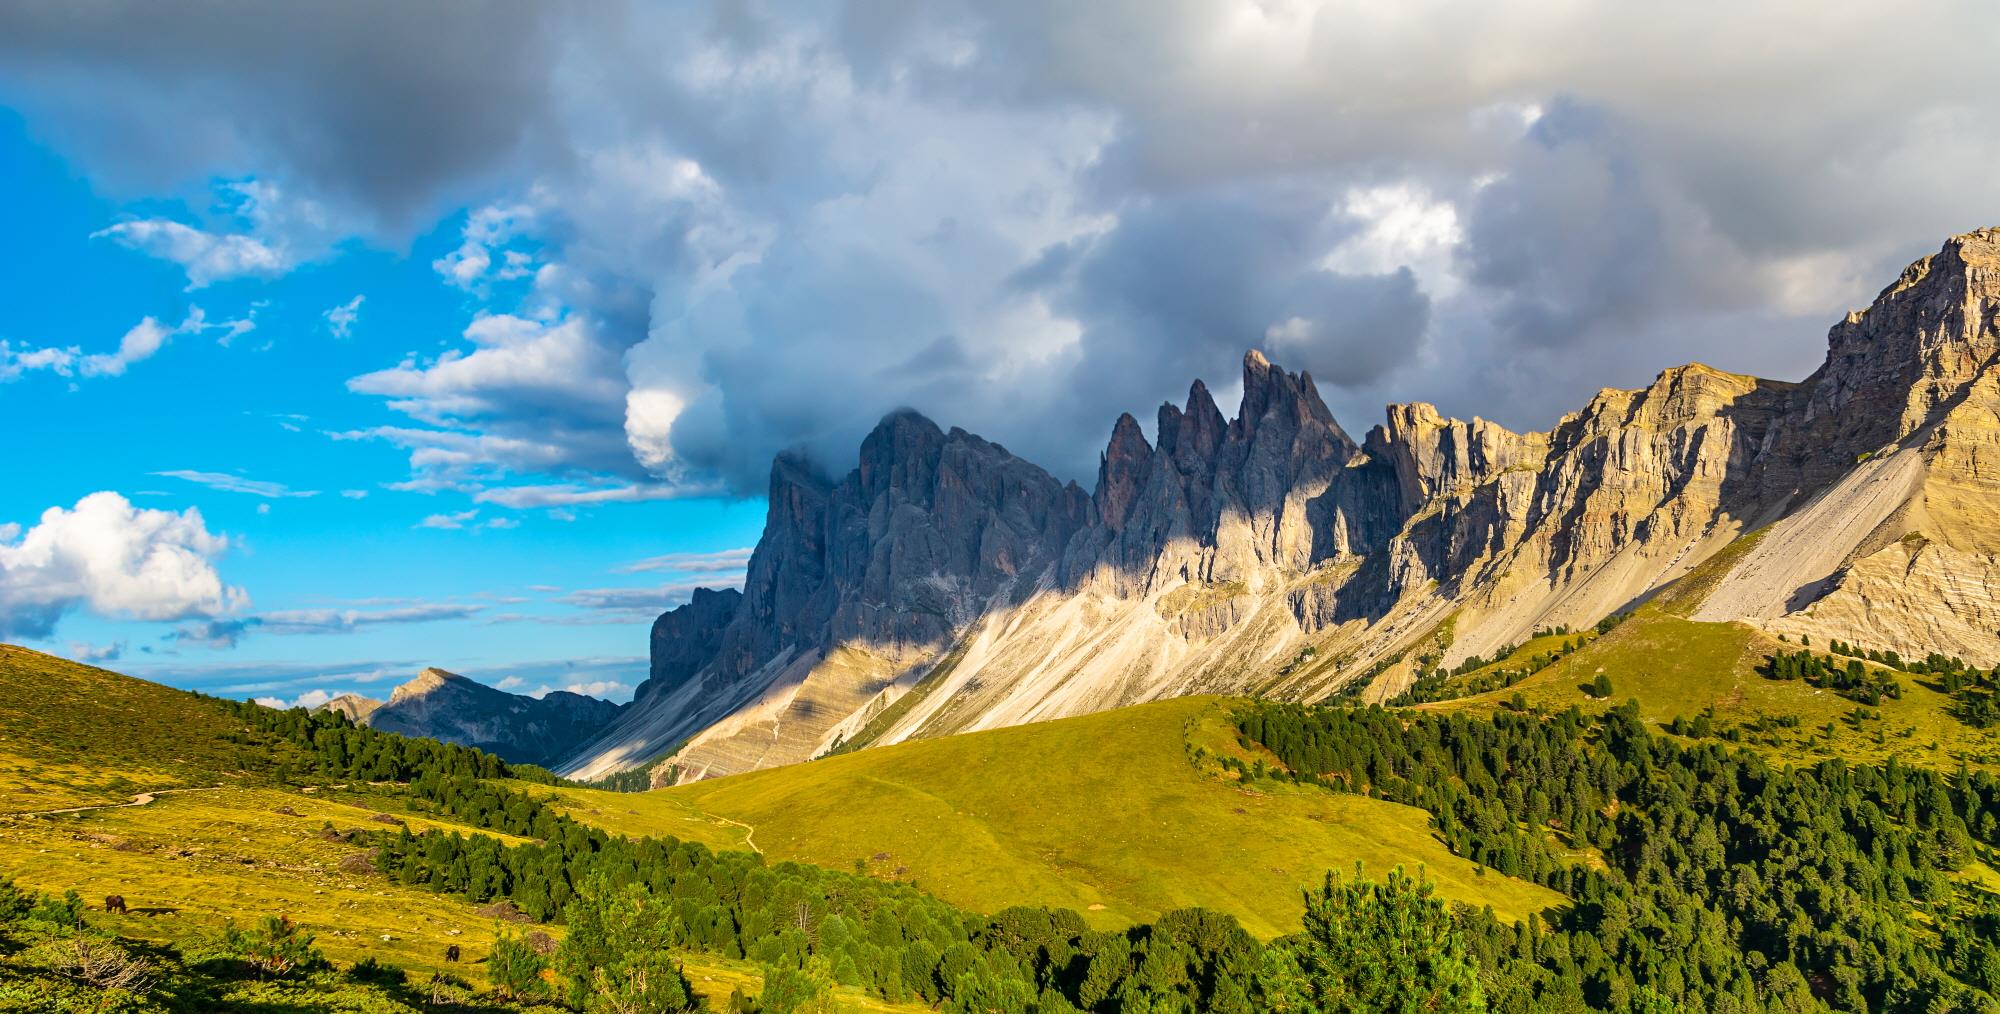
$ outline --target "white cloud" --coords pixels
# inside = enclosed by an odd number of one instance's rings
[[[77,661],[92,663],[118,660],[127,650],[127,641],[119,641],[104,645],[98,645],[86,642],[69,642],[69,655]]]
[[[459,247],[433,262],[433,268],[450,283],[462,289],[473,289],[486,278],[496,249],[528,228],[535,216],[535,209],[524,202],[486,206],[470,213],[463,230],[463,240]],[[504,266],[498,275],[504,278],[522,277],[526,272],[530,257],[525,251],[504,251]]]
[[[271,277],[282,273],[288,267],[285,257],[260,240],[244,235],[211,233],[168,219],[147,219],[120,223],[93,234],[93,238],[108,237],[130,248],[181,265],[187,273],[190,289],[198,289],[218,281],[247,276]]]
[[[58,348],[37,348],[27,347],[17,348],[5,340],[0,340],[0,383],[16,380],[26,372],[40,370],[47,370],[60,376],[70,376],[76,360],[82,355],[78,347]]]
[[[745,569],[754,550],[750,546],[703,553],[677,552],[648,558],[614,568],[611,572],[621,574],[655,572],[684,574],[737,572]]]
[[[210,323],[200,306],[193,306],[180,324],[170,327],[153,316],[146,316],[123,335],[115,352],[85,355],[79,346],[39,348],[13,345],[0,339],[0,383],[16,380],[28,371],[45,370],[63,378],[78,374],[89,378],[122,376],[132,364],[151,358],[176,335],[221,331],[218,341],[226,347],[235,338],[254,329],[254,310],[249,317]]]
[[[315,709],[332,700],[338,694],[325,689],[317,688],[306,691],[289,701],[277,696],[261,696],[253,698],[253,702],[276,710],[288,710],[294,708]]]
[[[361,307],[366,297],[358,294],[346,303],[330,308],[322,314],[322,319],[329,333],[337,340],[343,340],[349,337],[358,319]]]
[[[218,188],[219,215],[236,229],[202,229],[166,218],[139,219],[118,223],[92,234],[92,238],[107,238],[145,254],[178,264],[186,272],[190,292],[220,281],[246,277],[272,278],[283,274],[303,261],[324,254],[331,246],[338,229],[325,209],[316,202],[292,197],[266,181],[248,180],[225,184]]]
[[[191,470],[172,470],[150,473],[157,476],[177,478],[221,491],[242,493],[267,498],[307,498],[319,495],[317,490],[293,490],[283,484],[228,474]]]
[[[408,359],[392,368],[358,376],[347,382],[351,391],[390,398],[389,406],[432,429],[380,427],[366,433],[412,447],[411,468],[420,480],[444,481],[479,472],[582,470],[639,474],[622,432],[626,385],[621,349],[601,337],[597,325],[585,317],[563,315],[546,319],[510,314],[481,314],[463,331],[471,350],[454,349],[430,360]]]
[[[227,537],[210,533],[196,508],[180,512],[136,508],[119,493],[106,491],[83,496],[73,508],[51,507],[35,526],[23,532],[15,525],[0,532],[0,636],[47,637],[63,613],[82,607],[100,615],[145,620],[174,620],[223,614],[248,604],[242,590],[224,585],[213,564],[230,546]]]
[[[506,517],[496,517],[485,522],[483,527],[491,529],[514,529],[519,527],[519,521],[515,519]]]
[[[436,430],[407,427],[380,426],[364,430],[332,432],[327,435],[336,440],[381,440],[409,450],[413,479],[386,485],[391,490],[430,493],[442,490],[475,488],[474,480],[500,469],[537,470],[559,470],[568,456],[560,444],[528,438],[520,438],[457,430]]]
[[[478,511],[474,509],[461,512],[433,514],[426,517],[416,525],[421,528],[454,530],[461,529],[476,519]]]
[[[1406,266],[1417,271],[1431,294],[1443,296],[1455,292],[1459,281],[1452,270],[1452,257],[1464,238],[1456,206],[1436,197],[1419,184],[1404,183],[1348,188],[1339,205],[1342,213],[1361,227],[1327,254],[1319,264],[1329,271],[1357,274],[1385,274]]]
[[[169,329],[150,315],[125,333],[115,353],[90,355],[80,360],[80,371],[85,377],[122,376],[131,364],[150,358],[162,347],[171,336],[187,329],[185,324],[180,328]]]
[[[348,489],[340,491],[340,495],[344,498],[355,500],[365,499],[369,495],[369,491],[365,489]]]

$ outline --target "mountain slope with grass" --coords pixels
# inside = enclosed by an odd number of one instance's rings
[[[385,1014],[443,1009],[499,1012],[561,1009],[508,997],[491,960],[502,938],[520,940],[533,931],[561,941],[563,924],[535,925],[509,902],[473,901],[405,879],[378,861],[382,841],[439,831],[455,840],[490,839],[509,849],[532,840],[494,828],[481,811],[439,803],[440,775],[478,756],[474,751],[365,730],[328,715],[317,719],[193,694],[10,645],[0,645],[0,1010],[178,1012],[364,1011]],[[759,994],[766,970],[743,957],[685,950],[673,956],[693,995],[720,1010],[734,993]],[[245,966],[245,942],[272,919],[283,919],[311,960],[294,973],[271,976]],[[875,1012],[919,1011],[834,984],[829,989],[851,1010]],[[493,776],[533,774],[488,758],[468,770]],[[100,988],[122,969],[146,989]],[[327,757],[338,755],[344,777],[328,778]],[[103,910],[114,895],[122,911]]]
[[[1553,892],[1479,868],[1443,849],[1420,810],[1371,799],[1242,784],[1217,763],[1225,755],[1258,760],[1238,745],[1228,716],[1237,703],[1213,698],[1184,698],[1082,717],[903,744],[642,794],[620,794],[565,788],[553,791],[565,811],[580,820],[622,832],[678,836],[725,848],[755,847],[771,859],[790,859],[912,882],[960,906],[987,913],[1022,904],[1072,908],[1097,927],[1125,927],[1189,905],[1227,912],[1260,938],[1297,930],[1300,892],[1330,869],[1351,870],[1357,863],[1378,874],[1400,865],[1425,868],[1444,899],[1491,907],[1505,919],[1520,919],[1564,900]]]

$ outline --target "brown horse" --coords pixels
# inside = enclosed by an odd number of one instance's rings
[[[104,911],[108,913],[124,914],[128,911],[126,903],[122,896],[113,894],[107,897],[104,903]]]

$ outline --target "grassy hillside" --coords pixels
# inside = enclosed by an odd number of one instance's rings
[[[1520,918],[1563,900],[1551,891],[1487,871],[1449,853],[1430,833],[1427,814],[1407,806],[1307,789],[1245,788],[1191,757],[1198,744],[1209,755],[1236,748],[1223,700],[1193,697],[1054,722],[909,743],[632,796],[563,788],[564,807],[575,818],[626,833],[670,834],[729,849],[752,845],[766,855],[906,880],[961,906],[989,913],[1019,903],[1069,907],[1103,928],[1130,925],[1179,907],[1198,906],[1229,912],[1260,937],[1296,930],[1301,886],[1360,861],[1377,874],[1398,865],[1426,867],[1445,897],[1493,906],[1503,917]]]
[[[1744,745],[1756,747],[1780,761],[1804,764],[1835,757],[1873,763],[1893,758],[1948,771],[1963,761],[1975,767],[2000,764],[2000,735],[1966,725],[1951,714],[1949,698],[1915,675],[1895,673],[1904,695],[1870,707],[1800,681],[1772,681],[1757,670],[1770,654],[1799,648],[1741,623],[1703,623],[1689,620],[1660,605],[1644,606],[1607,634],[1510,688],[1422,706],[1427,710],[1489,712],[1506,706],[1518,694],[1529,706],[1555,710],[1575,705],[1594,711],[1634,698],[1646,720],[1660,725],[1708,712],[1717,730],[1738,728]],[[1610,680],[1612,694],[1597,700],[1588,689],[1600,673]]]
[[[96,910],[108,894],[122,895],[131,910],[122,916],[94,910],[86,917],[92,929],[137,942],[202,949],[229,922],[250,927],[266,916],[284,915],[316,938],[314,945],[341,969],[368,958],[406,970],[417,983],[440,971],[484,987],[486,957],[503,923],[489,909],[378,875],[354,864],[366,845],[348,838],[397,826],[474,833],[474,827],[412,811],[408,794],[397,785],[283,785],[275,775],[300,757],[295,746],[250,729],[221,702],[14,646],[0,645],[0,877],[28,890],[57,894],[73,888]],[[762,987],[756,964],[692,953],[678,956],[697,992],[719,1007],[736,988],[755,995]],[[889,1004],[845,987],[839,991],[847,1010],[914,1013],[923,1007]],[[231,1010],[309,1009],[235,998]],[[0,955],[0,983],[18,972]],[[462,963],[443,960],[449,945],[461,947]],[[141,806],[127,802],[142,793],[152,798]],[[560,938],[561,925],[538,927]]]
[[[214,700],[15,646],[0,644],[0,812],[47,809],[106,802],[119,802],[142,790],[239,782],[269,768],[285,748],[253,734]]]

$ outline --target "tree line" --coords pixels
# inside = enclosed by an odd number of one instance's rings
[[[1243,736],[1270,749],[1286,766],[1264,774],[1418,806],[1431,812],[1436,833],[1452,850],[1500,873],[1533,880],[1568,895],[1575,903],[1510,929],[1483,913],[1464,914],[1495,1010],[1879,1011],[1915,1014],[2000,1011],[2000,940],[1975,930],[2000,919],[1994,896],[1959,874],[2000,840],[2000,782],[1987,772],[1946,774],[1897,763],[1866,767],[1832,760],[1804,768],[1775,767],[1756,753],[1711,742],[1686,745],[1649,733],[1632,703],[1589,718],[1575,708],[1556,715],[1497,714],[1490,718],[1259,703],[1238,715]]]

